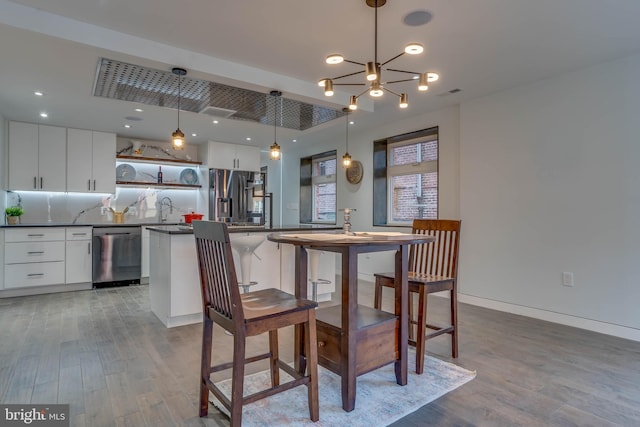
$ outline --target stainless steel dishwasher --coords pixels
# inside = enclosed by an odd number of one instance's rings
[[[137,226],[123,226],[119,227],[93,227],[93,285],[139,283],[141,272],[141,228]]]

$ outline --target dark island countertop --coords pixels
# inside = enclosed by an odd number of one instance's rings
[[[266,233],[292,231],[330,230],[338,230],[343,228],[335,225],[313,224],[298,224],[296,225],[286,225],[270,227],[260,226],[250,226],[246,225],[238,226],[228,226],[229,233]],[[192,234],[193,230],[191,226],[183,224],[178,225],[168,225],[148,226],[148,230],[166,234]]]
[[[73,224],[69,223],[48,223],[26,224],[18,224],[12,225],[4,224],[0,225],[0,228],[23,228],[54,227],[92,227],[96,228],[107,227],[139,227],[143,226],[147,227],[154,226],[174,226],[182,224],[180,223],[166,223],[168,222],[160,223],[119,223],[102,222],[100,223],[77,223]]]

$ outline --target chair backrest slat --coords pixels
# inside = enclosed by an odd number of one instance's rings
[[[243,314],[232,251],[226,224],[212,221],[197,221],[193,223],[197,252],[203,301],[203,306],[205,313],[209,306],[219,314],[231,320],[243,321]]]
[[[457,274],[457,262],[461,221],[457,220],[430,220],[416,219],[413,223],[412,232],[416,234],[420,234],[432,236],[436,238],[434,242],[422,244],[412,245],[409,256],[410,262],[410,270],[416,273],[428,275],[443,276],[455,278]]]

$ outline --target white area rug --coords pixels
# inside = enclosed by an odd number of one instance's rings
[[[476,373],[429,356],[425,357],[425,366],[423,375],[415,374],[415,349],[410,346],[408,385],[403,387],[396,384],[393,363],[357,378],[357,387],[356,408],[351,412],[345,412],[342,408],[340,377],[319,366],[319,388],[320,422],[314,423],[310,421],[307,400],[307,387],[301,386],[245,406],[243,410],[242,425],[247,427],[254,426],[269,427],[296,426],[306,426],[325,427],[330,426],[371,427],[385,426],[415,411],[426,404],[461,386],[475,377]],[[245,395],[267,388],[271,382],[267,371],[245,377]],[[230,394],[231,381],[227,380],[218,384],[228,397]],[[281,371],[281,382],[290,377]],[[216,406],[222,408],[220,404],[216,402]]]

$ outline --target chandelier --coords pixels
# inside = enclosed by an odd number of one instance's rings
[[[357,98],[368,92],[371,97],[381,97],[385,91],[396,95],[399,99],[399,108],[408,108],[408,95],[404,93],[398,93],[387,87],[392,84],[418,80],[418,90],[423,92],[428,90],[430,83],[439,80],[439,75],[434,72],[416,72],[391,68],[385,66],[405,54],[414,55],[422,53],[425,47],[418,43],[410,43],[405,47],[404,51],[381,63],[378,60],[378,8],[386,4],[386,0],[365,0],[367,5],[374,8],[374,18],[375,22],[374,33],[374,60],[364,63],[350,60],[345,58],[340,54],[332,54],[326,57],[326,64],[334,65],[345,62],[365,67],[359,71],[330,78],[323,78],[317,84],[324,88],[325,96],[332,96],[334,92],[334,86],[368,86],[361,94],[350,96],[349,109],[357,110]],[[410,74],[411,78],[387,81],[382,80],[382,71]],[[367,83],[334,83],[338,80],[357,75],[365,72]]]

